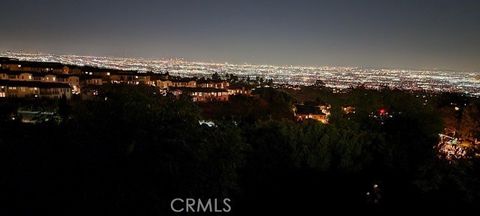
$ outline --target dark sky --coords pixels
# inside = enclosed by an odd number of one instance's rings
[[[266,64],[376,66],[411,68],[439,68],[480,71],[480,0],[333,0],[329,1],[315,0],[159,0],[0,0],[0,50],[14,50],[35,51],[68,54],[147,57],[183,57],[190,59],[221,62]]]

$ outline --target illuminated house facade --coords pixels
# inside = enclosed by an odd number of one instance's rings
[[[4,70],[0,72],[0,80],[21,81],[44,82],[50,83],[54,83],[69,84],[72,89],[72,94],[76,94],[80,93],[80,79],[77,75],[60,74],[32,72],[30,73],[25,72],[13,71]]]
[[[251,88],[247,86],[233,85],[229,85],[228,90],[228,94],[231,95],[246,95],[250,96],[252,92],[252,88]]]
[[[143,72],[91,67],[92,66],[71,66],[58,63],[40,62],[29,62],[6,58],[0,58],[0,80],[32,82],[28,84],[17,82],[4,82],[4,89],[2,92],[3,97],[11,96],[22,97],[32,96],[41,97],[43,93],[56,97],[56,93],[69,95],[83,93],[94,96],[99,94],[99,86],[106,84],[118,84],[155,86],[166,93],[169,92],[177,95],[185,93],[191,96],[193,100],[197,102],[210,101],[228,101],[228,96],[241,94],[246,95],[251,95],[251,88],[243,86],[230,86],[229,82],[221,79],[189,78],[170,76],[168,72],[164,73]],[[46,87],[53,87],[52,91],[47,91]],[[65,90],[66,85],[70,86],[69,90]],[[48,83],[53,85],[47,85],[42,83]],[[92,98],[86,96],[81,98]],[[86,92],[81,92],[82,88]]]
[[[185,94],[190,96],[194,102],[199,102],[218,101],[227,101],[229,100],[229,96],[228,91],[224,89],[208,88],[171,88],[170,92],[177,97],[183,94]]]
[[[155,81],[157,87],[161,89],[176,88],[196,88],[197,86],[197,82],[195,78],[179,78],[177,77],[175,78],[172,77],[168,79],[159,79]]]
[[[329,112],[327,109],[328,105],[316,106],[307,105],[299,104],[295,104],[293,108],[294,115],[296,120],[298,121],[313,120],[326,124],[328,123]]]
[[[70,99],[72,95],[72,89],[70,85],[65,83],[52,83],[36,81],[10,80],[0,80],[0,97],[21,97],[19,98],[28,97],[34,97],[55,99],[59,99],[63,97]]]
[[[225,89],[229,87],[229,82],[222,80],[217,80],[203,79],[199,79],[197,82],[197,86],[201,88],[210,88]]]

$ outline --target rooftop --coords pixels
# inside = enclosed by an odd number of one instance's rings
[[[224,89],[210,88],[197,88],[179,87],[172,87],[169,89],[173,91],[175,90],[179,90],[187,92],[228,92],[228,91]]]
[[[32,81],[28,81],[8,80],[0,80],[0,86],[20,87],[28,87],[47,88],[71,88],[69,84],[63,83],[48,82]]]
[[[79,75],[64,74],[49,72],[32,72],[16,71],[4,70],[0,70],[0,73],[4,73],[10,75],[30,74],[33,76],[41,76],[50,75],[54,75],[58,77],[67,78],[73,76],[77,76]]]

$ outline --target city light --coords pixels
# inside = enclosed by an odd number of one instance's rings
[[[139,71],[168,72],[172,75],[188,77],[202,77],[209,76],[214,73],[225,74],[233,74],[240,77],[254,79],[258,78],[271,79],[278,84],[301,85],[313,85],[318,80],[322,80],[325,86],[335,89],[344,89],[361,86],[372,89],[379,89],[387,87],[408,90],[419,90],[437,92],[453,92],[466,94],[471,96],[480,97],[480,82],[478,73],[457,71],[437,70],[416,70],[371,68],[326,66],[319,67],[297,66],[286,66],[218,63],[187,61],[181,58],[165,59],[153,59],[85,56],[71,55],[37,54],[10,52],[1,53],[1,55],[28,61],[55,62],[82,66],[87,65],[97,67]]]

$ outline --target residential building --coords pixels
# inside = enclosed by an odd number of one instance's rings
[[[197,86],[203,88],[210,88],[225,89],[229,87],[229,82],[224,80],[220,80],[204,79],[199,79],[197,82]]]
[[[229,85],[228,87],[228,91],[229,95],[251,95],[252,91],[252,88],[244,85]]]
[[[170,92],[177,97],[183,94],[186,94],[192,97],[192,100],[195,102],[221,101],[227,101],[229,100],[229,96],[228,91],[224,89],[208,88],[185,88],[187,87],[175,88],[175,87],[170,89]]]
[[[65,83],[46,82],[34,81],[12,80],[0,80],[0,97],[29,97],[52,98],[52,99],[65,97],[70,100],[72,93],[72,89],[70,85]]]
[[[310,105],[296,104],[293,108],[294,115],[297,121],[302,121],[310,119],[313,120],[326,124],[328,123],[328,114],[323,112],[321,106],[314,106]]]

